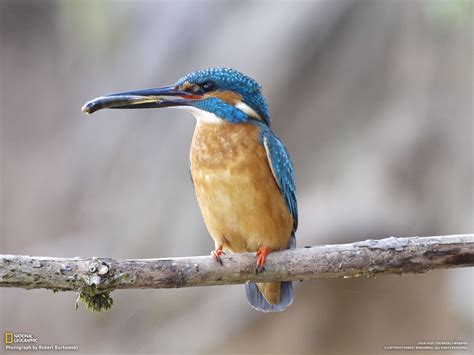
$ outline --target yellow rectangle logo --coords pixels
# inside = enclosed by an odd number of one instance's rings
[[[5,344],[12,344],[13,342],[13,333],[11,332],[5,332]]]

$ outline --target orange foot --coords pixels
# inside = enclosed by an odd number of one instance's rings
[[[263,271],[266,260],[267,255],[273,251],[271,248],[265,247],[260,247],[256,254],[257,256],[257,267],[256,272],[258,273]]]
[[[225,254],[222,249],[223,249],[223,246],[218,246],[216,250],[211,251],[211,256],[221,265],[223,265],[222,258],[221,260],[221,255]]]

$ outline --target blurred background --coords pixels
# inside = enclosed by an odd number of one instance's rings
[[[90,117],[79,111],[85,101],[106,93],[171,84],[188,72],[214,66],[234,67],[262,83],[273,119],[273,129],[285,141],[296,167],[300,220],[297,239],[300,246],[396,236],[425,236],[473,232],[473,1],[465,0],[175,1],[43,1],[1,0],[0,16],[1,212],[1,253],[58,256],[104,256],[120,258],[138,258],[205,255],[213,248],[199,211],[188,172],[188,151],[195,123],[194,117],[180,110],[102,111]],[[308,281],[296,285],[294,306],[280,314],[261,314],[248,307],[243,285],[165,290],[115,291],[113,310],[99,314],[86,311],[83,304],[75,311],[75,294],[40,290],[0,289],[2,331],[31,332],[43,343],[78,344],[81,353],[181,353],[382,354],[384,345],[415,345],[418,341],[465,340],[474,348],[473,270],[449,270],[417,275],[387,276],[371,279],[343,279]]]

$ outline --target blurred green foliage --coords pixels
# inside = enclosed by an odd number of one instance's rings
[[[474,10],[474,1],[470,0],[427,0],[427,7],[429,12],[436,21],[442,24],[451,25],[462,25],[470,22],[474,18],[473,14]]]

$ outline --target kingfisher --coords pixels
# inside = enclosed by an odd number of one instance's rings
[[[197,121],[190,149],[190,172],[199,206],[208,231],[214,242],[215,247],[211,254],[218,263],[222,264],[222,256],[225,252],[236,253],[256,252],[256,272],[263,272],[267,255],[273,251],[295,248],[296,244],[295,234],[298,223],[296,192],[294,169],[288,152],[282,141],[272,131],[269,110],[260,84],[250,77],[230,68],[212,68],[193,72],[182,77],[173,85],[157,88],[117,93],[99,97],[86,103],[82,108],[83,112],[89,114],[104,108],[123,109],[173,107],[183,109],[193,114]],[[277,282],[246,283],[246,293],[250,306],[265,313],[283,311],[293,303],[293,289],[291,281]]]

